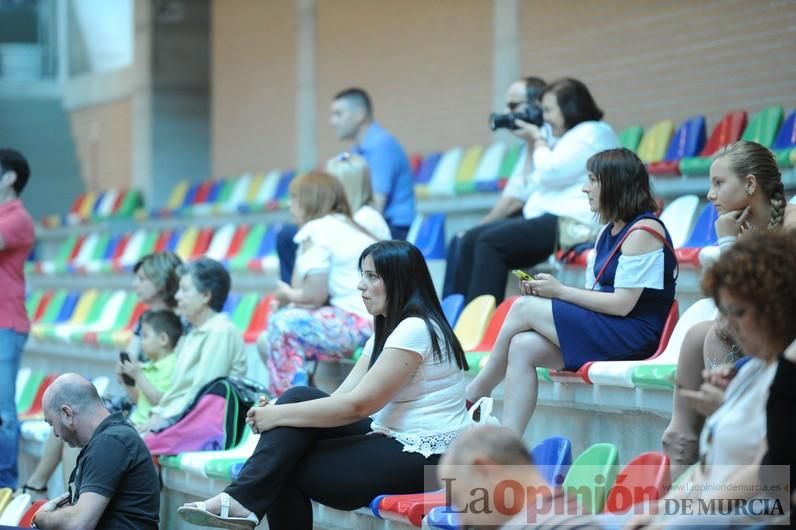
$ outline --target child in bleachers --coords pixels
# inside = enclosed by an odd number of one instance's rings
[[[710,188],[706,197],[715,207],[719,215],[715,223],[720,252],[724,252],[748,231],[752,233],[796,225],[796,205],[787,205],[781,174],[773,153],[757,142],[739,141],[724,148],[716,156],[710,168]],[[731,364],[744,354],[719,322],[712,320],[694,325],[685,336],[678,360],[677,375],[677,388],[695,391],[703,383],[703,370],[708,369],[722,370],[724,364]],[[680,392],[674,392],[672,418],[662,438],[663,449],[671,459],[674,471],[679,472],[697,461],[697,437],[705,417],[692,407]]]
[[[151,407],[158,404],[163,394],[170,387],[176,359],[175,348],[182,334],[182,325],[179,317],[169,310],[147,311],[141,318],[140,346],[149,361],[139,364],[134,358],[118,362],[116,369],[116,375],[119,383],[123,385],[130,400],[135,403],[135,407],[128,420],[135,426],[143,425],[147,421]]]
[[[632,151],[622,148],[601,151],[587,161],[588,181],[583,187],[591,210],[607,223],[598,237],[595,251],[587,266],[586,290],[562,285],[550,274],[539,274],[534,280],[521,282],[525,295],[514,303],[501,329],[487,365],[467,387],[467,399],[473,401],[490,393],[505,378],[504,410],[502,423],[522,435],[535,408],[538,388],[537,367],[574,370],[591,361],[643,359],[651,355],[658,346],[665,321],[674,299],[676,261],[668,232],[656,215],[657,205],[651,194],[649,177],[644,164]]]

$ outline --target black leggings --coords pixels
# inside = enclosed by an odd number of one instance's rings
[[[263,433],[254,452],[241,471],[238,479],[224,491],[262,519],[266,515],[270,530],[312,530],[311,499],[336,509],[351,510],[365,506],[376,496],[383,493],[401,494],[422,492],[424,488],[424,466],[437,464],[439,455],[426,458],[421,454],[403,452],[403,446],[395,440],[380,434],[369,434],[371,420],[367,418],[351,424],[332,428],[305,428],[281,427]],[[326,397],[325,392],[309,387],[292,387],[277,400],[277,404],[301,402]]]

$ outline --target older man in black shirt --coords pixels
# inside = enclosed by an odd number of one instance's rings
[[[78,458],[76,467],[70,479],[70,491],[44,505],[34,519],[35,526],[42,529],[83,528],[154,530],[158,528],[159,514],[159,482],[149,451],[134,428],[125,421],[121,413],[111,414],[105,409],[96,390],[88,380],[76,374],[64,374],[54,381],[43,395],[43,407],[46,421],[52,426],[54,433],[71,446],[83,448]]]

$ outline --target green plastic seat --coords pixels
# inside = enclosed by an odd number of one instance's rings
[[[619,135],[619,141],[621,146],[634,152],[636,152],[640,143],[644,132],[642,126],[638,125],[631,125],[623,130]]]
[[[17,402],[17,411],[19,415],[29,410],[33,404],[37,392],[45,377],[45,373],[40,371],[34,370],[30,374],[23,390],[21,391],[19,400]]]
[[[674,390],[674,385],[673,383],[676,372],[676,364],[660,364],[656,365],[641,366],[636,367],[631,376],[633,383],[636,388],[649,389],[653,389]]]
[[[27,314],[32,318],[42,299],[44,295],[44,291],[37,291],[39,290],[31,292],[25,303],[26,309]]]
[[[784,111],[782,107],[778,106],[773,106],[762,110],[753,116],[750,120],[742,135],[741,139],[758,143],[767,147],[771,147],[782,122],[784,115]]]
[[[225,179],[222,183],[219,192],[215,201],[215,203],[219,205],[223,205],[227,203],[231,196],[233,190],[237,182],[237,179]]]
[[[602,512],[609,492],[614,483],[618,472],[619,456],[617,447],[609,443],[598,443],[589,447],[574,461],[567,474],[562,486],[564,493],[569,497],[577,497],[579,506],[587,513],[598,513]]]
[[[523,147],[521,143],[517,143],[508,148],[500,167],[499,176],[501,178],[507,178],[512,175],[516,164],[520,156]]]
[[[112,329],[99,332],[97,335],[97,341],[99,345],[110,347],[114,346],[113,335],[115,332],[124,328],[131,318],[136,305],[136,297],[134,294],[130,294],[122,305],[119,311],[115,322]]]
[[[106,305],[113,292],[109,290],[105,290],[100,292],[93,303],[85,320],[81,325],[81,329],[75,330],[69,333],[68,338],[69,342],[82,342],[86,332],[86,328],[97,324],[103,316]]]
[[[476,374],[480,373],[481,367],[481,363],[483,359],[489,356],[490,352],[465,352],[466,359],[469,366],[469,370],[472,374]]]
[[[132,217],[136,210],[143,205],[143,199],[139,191],[135,190],[129,190],[124,195],[117,209],[111,215],[111,217]]]
[[[38,323],[41,324],[51,324],[55,321],[68,294],[67,290],[61,289],[55,292]]]
[[[231,469],[237,464],[243,463],[248,459],[240,457],[238,458],[221,458],[208,462],[205,467],[205,475],[209,478],[213,478],[225,480],[231,480]]]
[[[231,317],[231,319],[241,332],[245,332],[248,328],[249,323],[260,298],[259,293],[252,292],[242,296]]]
[[[180,465],[181,455],[162,455],[158,457],[158,462],[161,467],[166,468],[176,469],[180,469]]]
[[[244,240],[239,251],[229,262],[230,269],[234,271],[246,270],[249,261],[255,256],[259,246],[266,232],[266,226],[263,224],[254,224]]]

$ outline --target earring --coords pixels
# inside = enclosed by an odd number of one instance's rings
[[[753,190],[747,190],[748,195],[751,196],[753,195]]]

